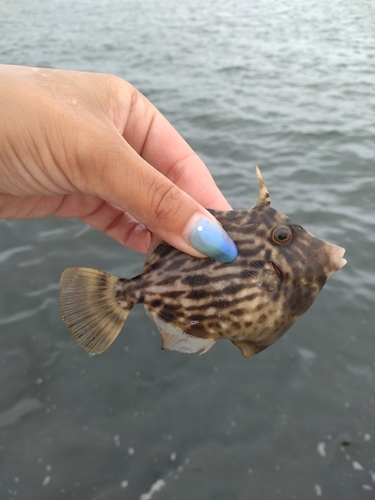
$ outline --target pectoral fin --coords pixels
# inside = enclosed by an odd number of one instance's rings
[[[193,336],[184,332],[183,330],[168,323],[147,307],[145,305],[145,309],[147,314],[157,327],[162,337],[162,348],[168,350],[192,354],[197,353],[204,354],[215,344],[216,340],[214,339],[207,339]]]

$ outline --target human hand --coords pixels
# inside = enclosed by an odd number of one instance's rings
[[[69,218],[77,217],[123,244],[137,251],[146,252],[150,243],[150,232],[186,253],[201,257],[205,254],[227,263],[237,256],[235,245],[213,216],[203,206],[227,211],[230,206],[217,187],[205,165],[169,123],[148,100],[128,83],[115,76],[80,72],[0,65],[0,98],[2,105],[0,120],[0,218],[19,219],[53,216]]]

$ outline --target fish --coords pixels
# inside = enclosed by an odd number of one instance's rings
[[[180,251],[154,236],[142,272],[133,278],[119,278],[102,271],[80,267],[66,269],[62,274],[60,282],[60,304],[63,320],[79,345],[92,354],[100,354],[108,348],[120,333],[131,309],[142,302],[147,314],[161,333],[162,349],[187,353],[206,353],[219,339],[228,339],[240,350],[244,359],[257,354],[278,340],[312,304],[329,277],[345,265],[344,248],[320,240],[287,216],[271,207],[270,196],[258,167],[255,167],[259,183],[258,199],[252,208],[226,211],[210,210],[238,247],[238,256],[233,262],[223,263],[210,258],[193,257]]]

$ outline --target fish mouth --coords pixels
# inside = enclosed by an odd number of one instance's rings
[[[343,257],[345,253],[345,249],[341,247],[332,244],[328,244],[329,246],[328,251],[330,258],[332,268],[332,272],[335,272],[339,270],[344,266],[346,265],[347,261],[344,257]]]

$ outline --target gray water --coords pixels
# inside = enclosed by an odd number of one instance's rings
[[[65,267],[85,265],[126,277],[139,273],[144,259],[76,220],[0,221],[0,500],[135,500],[229,500],[308,499],[351,500],[375,498],[374,229],[374,125],[373,116],[374,72],[374,3],[366,0],[249,0],[243,1],[109,0],[0,0],[0,62],[114,73],[130,81],[159,108],[205,161],[223,192],[236,209],[253,205],[258,192],[254,166],[261,166],[274,205],[320,237],[346,248],[347,266],[332,277],[311,309],[274,346],[246,361],[232,344],[222,340],[204,357],[160,351],[160,338],[141,307],[133,310],[120,337],[104,355],[92,357],[77,346],[61,320],[58,302],[58,280]]]

